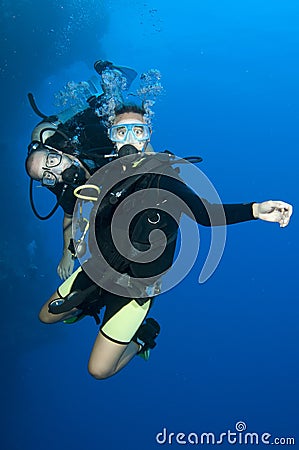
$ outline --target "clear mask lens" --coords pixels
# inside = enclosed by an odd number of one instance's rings
[[[46,159],[46,167],[49,168],[56,167],[60,164],[62,159],[62,155],[58,153],[54,152],[49,152]]]
[[[44,171],[43,176],[41,181],[43,186],[45,186],[52,187],[56,185],[57,181],[56,175],[49,171]]]
[[[116,142],[125,142],[129,140],[129,136],[134,140],[138,142],[144,142],[150,139],[150,130],[148,125],[140,123],[136,123],[134,124],[120,124],[112,126],[109,131],[109,137],[111,141]]]

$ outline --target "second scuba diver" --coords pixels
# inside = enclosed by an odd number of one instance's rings
[[[39,219],[48,219],[60,205],[64,211],[63,224],[63,254],[57,268],[58,275],[64,280],[70,276],[74,267],[74,250],[72,244],[72,216],[76,199],[73,194],[74,188],[83,183],[102,166],[111,160],[109,156],[114,150],[114,146],[108,136],[105,120],[105,110],[101,116],[101,107],[111,100],[116,104],[122,104],[122,91],[129,88],[137,74],[133,69],[114,65],[110,62],[99,60],[94,65],[95,70],[100,76],[100,83],[103,93],[99,95],[91,95],[86,101],[86,107],[71,117],[64,117],[65,121],[60,120],[60,116],[47,116],[41,113],[36,106],[32,94],[28,95],[34,111],[44,119],[33,130],[31,143],[28,148],[28,154],[25,165],[27,172],[31,179],[30,198],[33,210]],[[52,211],[44,217],[39,214],[34,205],[32,180],[39,181],[56,196],[57,202]],[[91,83],[94,89],[90,94],[97,94],[95,79]]]

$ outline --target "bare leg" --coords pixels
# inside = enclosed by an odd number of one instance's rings
[[[56,291],[45,304],[44,304],[39,313],[39,318],[41,322],[48,324],[56,323],[60,321],[64,320],[78,314],[78,309],[74,308],[70,311],[64,313],[58,314],[53,314],[48,311],[48,306],[51,301],[57,299],[61,298],[58,293],[57,291]]]
[[[137,353],[139,349],[139,345],[132,341],[126,345],[113,342],[100,333],[99,332],[93,347],[88,365],[88,369],[90,374],[97,379],[105,379],[111,377],[123,368]]]
[[[91,354],[88,366],[88,369],[91,375],[98,379],[104,379],[110,377],[115,374],[120,370],[136,355],[139,350],[139,345],[132,341],[128,344],[122,344],[116,343],[108,339],[100,333],[99,333],[94,344]],[[53,314],[48,311],[48,306],[50,301],[60,298],[57,290],[46,303],[42,307],[39,314],[39,318],[43,323],[52,324],[66,319],[72,317],[78,313],[78,309],[75,308],[68,312],[60,314]]]

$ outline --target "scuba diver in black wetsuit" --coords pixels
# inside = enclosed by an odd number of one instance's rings
[[[30,199],[33,210],[39,219],[48,219],[60,205],[64,210],[63,227],[63,255],[57,269],[58,275],[65,280],[71,275],[74,267],[74,250],[72,246],[72,216],[76,199],[73,194],[74,188],[83,183],[97,170],[113,158],[114,146],[107,134],[107,127],[105,123],[105,113],[104,106],[110,101],[112,94],[114,104],[122,104],[122,89],[128,89],[133,81],[137,74],[133,69],[117,66],[110,62],[99,60],[93,66],[101,78],[100,83],[103,93],[97,96],[98,82],[95,78],[89,81],[89,94],[93,94],[87,99],[86,106],[83,110],[65,120],[68,116],[67,113],[61,113],[62,118],[55,116],[48,117],[41,113],[35,104],[32,94],[28,95],[34,111],[44,119],[37,125],[32,133],[32,141],[28,148],[29,152],[25,164],[27,173],[31,178]],[[32,179],[39,181],[56,196],[57,202],[52,211],[45,216],[41,216],[36,210],[33,199]]]
[[[39,317],[43,323],[53,323],[78,316],[87,309],[89,304],[107,305],[103,321],[91,353],[88,368],[91,375],[98,379],[104,379],[118,373],[144,346],[139,342],[138,329],[147,315],[154,297],[158,294],[161,274],[168,271],[172,264],[180,216],[184,213],[191,215],[196,222],[205,226],[216,226],[242,222],[257,219],[279,223],[282,228],[288,225],[292,212],[292,205],[279,201],[230,205],[212,204],[197,196],[169,167],[157,176],[146,163],[154,160],[155,156],[148,148],[151,131],[145,119],[144,110],[130,106],[124,106],[116,112],[114,121],[109,131],[110,138],[114,143],[120,157],[118,167],[112,162],[99,171],[101,188],[104,192],[100,203],[96,205],[92,222],[92,214],[90,221],[95,224],[95,239],[105,259],[102,267],[96,248],[91,246],[91,258],[87,261],[64,283],[57,290],[41,309]],[[143,208],[134,217],[128,231],[124,224],[117,229],[121,242],[129,234],[135,248],[145,253],[149,247],[149,231],[161,229],[166,236],[165,254],[158,257],[158,262],[132,262],[132,254],[122,254],[115,248],[111,230],[115,211],[121,211],[120,218],[127,219],[125,214],[132,206],[130,199],[134,193],[152,188],[157,195],[152,206]],[[177,206],[177,214],[172,221],[161,212],[161,205],[171,201],[171,194],[175,194],[176,201],[181,199],[186,206]],[[105,182],[114,177],[117,170],[128,173],[127,179],[115,183],[112,190],[105,191]],[[143,160],[146,170],[135,174],[128,169],[140,167]],[[122,156],[133,154],[130,167]],[[152,343],[159,330],[152,329]],[[157,240],[153,239],[151,243],[159,247],[160,235]],[[117,272],[117,277],[113,279],[114,273],[111,268]],[[89,181],[93,182],[98,173]],[[149,343],[144,347],[152,348]],[[88,295],[89,301],[85,302]]]

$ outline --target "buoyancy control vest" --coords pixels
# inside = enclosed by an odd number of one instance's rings
[[[149,162],[153,169],[153,159],[156,160],[156,167],[164,166],[161,173],[146,173],[134,175],[116,185],[104,198],[97,210],[95,225],[96,231],[97,243],[101,252],[108,264],[121,273],[126,273],[135,277],[148,277],[158,275],[168,270],[172,264],[177,238],[180,215],[179,210],[176,218],[171,216],[163,207],[163,203],[167,202],[167,192],[158,190],[162,177],[174,178],[182,181],[176,168],[172,167],[169,157],[164,154],[156,154],[152,156],[146,156],[144,166]],[[122,223],[126,223],[129,216],[133,215],[127,231],[125,226],[119,229],[117,233],[128,235],[131,246],[127,248],[124,254],[120,254],[113,242],[111,224],[116,208]],[[150,250],[152,252],[150,260],[136,261],[134,249],[145,254]],[[147,189],[153,189],[154,201],[151,197],[151,207],[147,207]],[[134,214],[137,205],[132,194],[141,191],[137,201],[139,213]],[[156,259],[156,254],[161,254]]]

